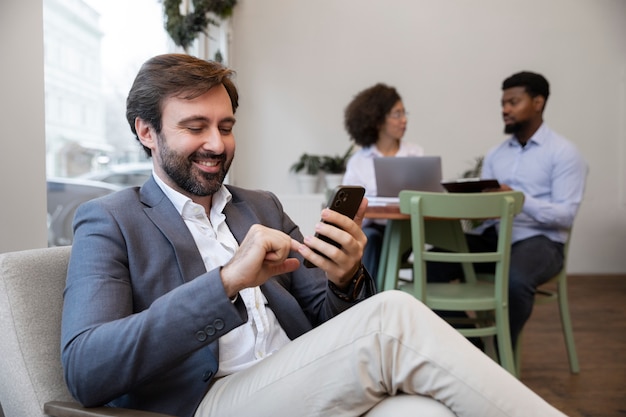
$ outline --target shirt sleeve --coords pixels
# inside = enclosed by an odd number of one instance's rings
[[[523,208],[523,212],[541,224],[556,227],[571,228],[578,209],[582,201],[586,182],[587,166],[581,155],[572,147],[566,147],[554,161],[555,165],[552,171],[551,188],[552,194],[550,200],[539,199],[526,194]]]

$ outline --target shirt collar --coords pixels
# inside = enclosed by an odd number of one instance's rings
[[[371,145],[369,146],[364,148],[363,150],[365,154],[365,156],[381,156],[380,152],[378,150],[375,145]]]
[[[544,144],[547,139],[549,135],[549,130],[548,126],[547,126],[544,121],[531,137],[526,144],[533,144],[540,145]],[[521,146],[515,135],[514,135],[509,138],[509,146]]]
[[[183,215],[184,207],[190,204],[196,204],[190,198],[175,190],[164,182],[153,170],[153,176],[157,184],[172,203],[181,216]],[[222,185],[219,190],[213,195],[212,202],[211,211],[222,212],[227,203],[232,199],[232,195],[222,183]]]
[[[364,148],[365,156],[383,157],[383,155],[378,149],[375,144],[374,144]],[[397,154],[402,154],[405,147],[406,147],[405,142],[401,140],[399,144],[399,148],[398,149]]]

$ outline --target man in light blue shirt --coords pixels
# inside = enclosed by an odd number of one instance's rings
[[[530,72],[519,72],[504,80],[502,87],[502,112],[506,133],[513,135],[485,155],[481,177],[498,179],[502,191],[514,190],[523,192],[525,198],[522,212],[514,219],[509,280],[510,324],[513,347],[532,310],[536,287],[544,283],[553,276],[563,267],[564,259],[563,247],[583,197],[587,171],[586,162],[573,144],[553,131],[544,123],[542,115],[549,95],[549,83],[542,75]],[[497,241],[497,221],[486,221],[468,234],[468,244],[472,251],[495,250]],[[460,272],[447,270],[440,264],[429,265],[429,281],[448,281],[451,275]]]

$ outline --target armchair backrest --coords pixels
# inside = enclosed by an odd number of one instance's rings
[[[0,254],[0,401],[6,417],[43,417],[43,404],[50,400],[73,401],[64,383],[60,355],[60,340],[63,293],[71,247],[63,246]]]

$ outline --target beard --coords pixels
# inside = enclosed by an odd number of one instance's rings
[[[518,121],[511,124],[505,125],[504,129],[504,133],[507,134],[514,134],[521,131],[522,130],[528,125],[528,121]]]
[[[505,125],[504,129],[504,133],[507,134],[514,134],[520,131],[522,127],[522,124],[518,122],[515,123],[506,125]]]
[[[226,176],[232,160],[228,161],[225,154],[216,154],[208,152],[202,153],[196,152],[187,157],[169,148],[164,137],[159,133],[157,136],[159,143],[159,156],[161,160],[162,168],[175,184],[183,190],[193,195],[202,197],[215,194],[221,187]],[[217,173],[207,173],[200,170],[195,167],[192,161],[195,157],[200,158],[218,160],[222,162],[220,171]]]

